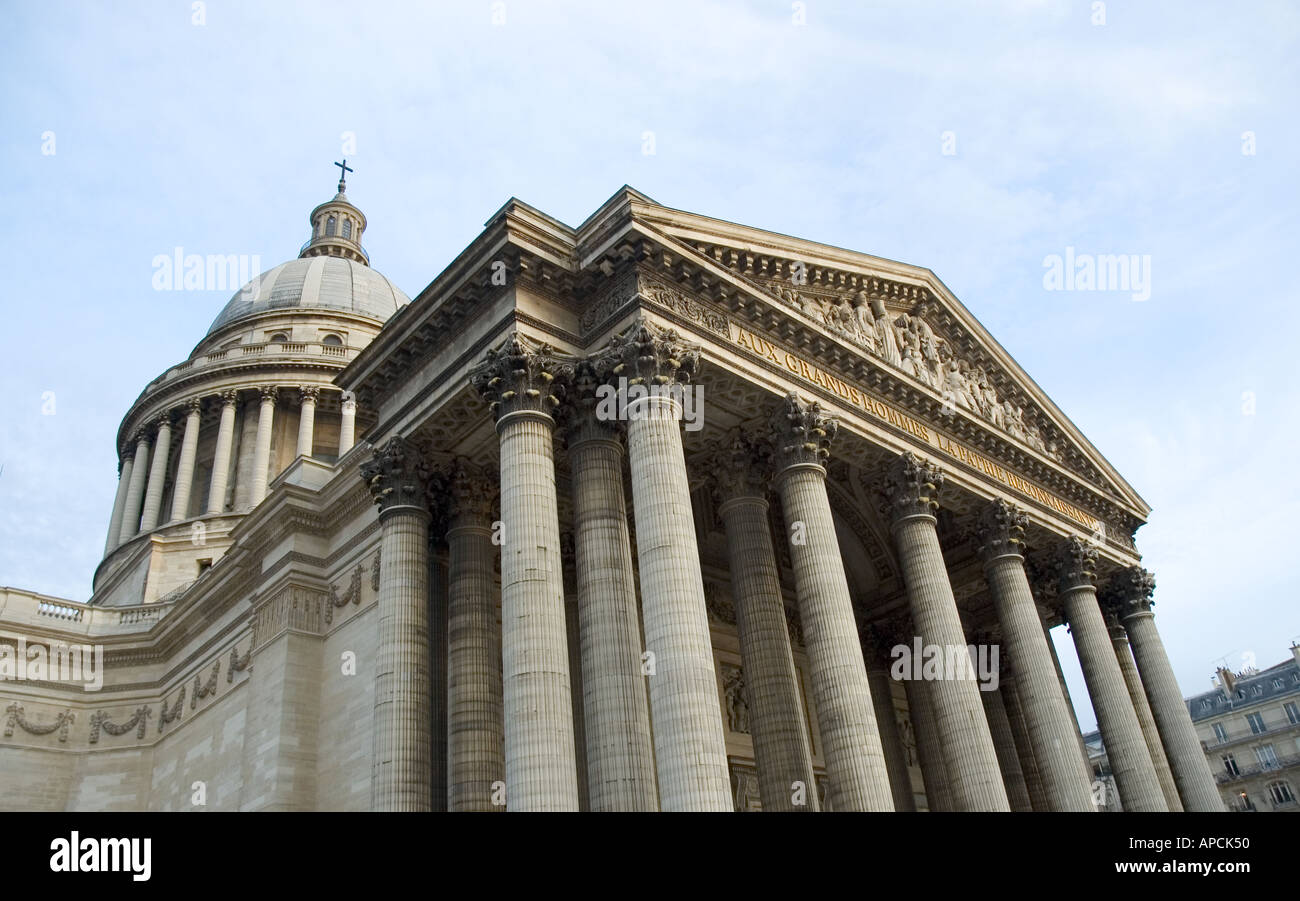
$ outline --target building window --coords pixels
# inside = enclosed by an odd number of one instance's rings
[[[343,225],[342,236],[345,238],[351,238],[352,232],[352,224],[350,219],[346,218],[343,221]]]
[[[1202,700],[1202,710],[1210,710],[1212,705],[1210,699]]]
[[[1298,708],[1296,702],[1285,702],[1284,709],[1287,715],[1289,723],[1294,724],[1300,723],[1300,708]]]
[[[1217,741],[1221,743],[1227,741],[1227,736],[1226,731],[1221,723],[1214,723],[1213,728]]]
[[[322,344],[329,346],[342,346],[343,342],[339,336],[334,334],[327,334],[322,339]]]
[[[1268,790],[1275,805],[1294,803],[1296,799],[1288,783],[1279,781],[1272,783],[1268,786]]]
[[[329,216],[326,224],[326,236],[334,236],[336,232],[336,217],[332,216]]]
[[[1259,734],[1267,731],[1260,713],[1252,713],[1245,716],[1253,734]]]
[[[1273,681],[1273,685],[1274,689],[1278,690],[1282,690],[1284,687],[1284,681],[1280,678],[1275,678]]]
[[[1236,776],[1240,775],[1240,771],[1232,754],[1226,754],[1221,757],[1226,772],[1232,776]]]
[[[201,577],[205,572],[211,568],[213,562],[211,558],[206,558],[197,560],[198,574]]]
[[[270,343],[284,343],[288,342],[288,337],[286,333],[278,332],[271,335],[269,339],[268,339]]]
[[[1278,763],[1275,751],[1272,745],[1265,745],[1254,749],[1259,764],[1266,769],[1273,769],[1277,767]]]

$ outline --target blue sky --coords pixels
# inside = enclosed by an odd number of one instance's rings
[[[1275,664],[1298,635],[1293,518],[1300,382],[1289,345],[1300,324],[1290,269],[1297,260],[1298,8],[1292,3],[1108,3],[1100,25],[1090,2],[859,3],[807,0],[801,26],[790,2],[613,4],[505,1],[505,24],[492,25],[493,3],[210,2],[197,26],[192,3],[9,3],[0,48],[3,195],[0,240],[9,257],[0,345],[0,583],[84,601],[101,552],[115,488],[114,436],[121,416],[148,381],[189,354],[231,292],[154,292],[152,258],[169,252],[259,254],[266,268],[297,254],[309,210],[332,193],[345,132],[355,135],[349,195],[369,216],[366,243],[376,266],[412,296],[478,233],[484,220],[512,195],[576,225],[624,182],[669,205],[932,268],[1155,508],[1138,544],[1157,579],[1157,620],[1185,694],[1205,690],[1216,662]],[[1066,252],[1149,256],[1152,294],[1044,290],[1044,259]],[[1084,729],[1094,722],[1070,641],[1056,637]]]

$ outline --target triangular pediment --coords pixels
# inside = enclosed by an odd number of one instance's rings
[[[1018,449],[1016,453],[1069,473],[1132,514],[1134,527],[1149,511],[1149,506],[931,270],[662,207],[638,195],[629,199],[631,216],[642,234],[650,236],[694,267],[745,285],[802,328],[814,328],[863,352],[922,391],[937,394],[946,415],[975,420]]]

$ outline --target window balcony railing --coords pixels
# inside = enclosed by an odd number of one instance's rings
[[[1221,770],[1216,774],[1216,782],[1220,785],[1262,774],[1283,770],[1293,766],[1300,765],[1300,754],[1281,756],[1271,761],[1244,766],[1239,765],[1236,772]]]

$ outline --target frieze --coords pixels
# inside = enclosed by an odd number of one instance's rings
[[[227,684],[232,683],[236,673],[244,671],[248,669],[252,659],[253,644],[251,642],[249,648],[241,658],[238,653],[238,649],[237,645],[231,648],[231,652],[229,664],[227,672]]]
[[[693,299],[664,283],[642,275],[639,284],[639,293],[645,299],[677,314],[709,330],[728,338],[730,334],[728,317],[704,303]]]
[[[146,705],[138,708],[128,720],[120,724],[116,724],[111,721],[106,710],[97,711],[90,717],[90,729],[89,744],[95,744],[99,741],[101,730],[113,736],[119,736],[125,734],[133,729],[137,729],[137,739],[144,739],[148,718],[153,714],[150,706]]]
[[[160,735],[163,731],[166,725],[180,718],[183,712],[186,695],[186,687],[182,686],[174,706],[169,708],[166,698],[162,699],[158,721],[158,731]]]
[[[191,709],[196,709],[199,700],[215,694],[217,690],[217,682],[221,664],[219,659],[214,662],[212,671],[206,683],[200,683],[200,676],[196,673],[191,699]]]
[[[26,719],[23,706],[15,701],[6,708],[8,715],[3,735],[8,738],[13,736],[15,725],[30,735],[41,736],[53,733],[57,730],[59,734],[58,741],[66,742],[69,728],[75,720],[75,714],[70,710],[61,711],[52,723],[44,724],[39,724]]]

